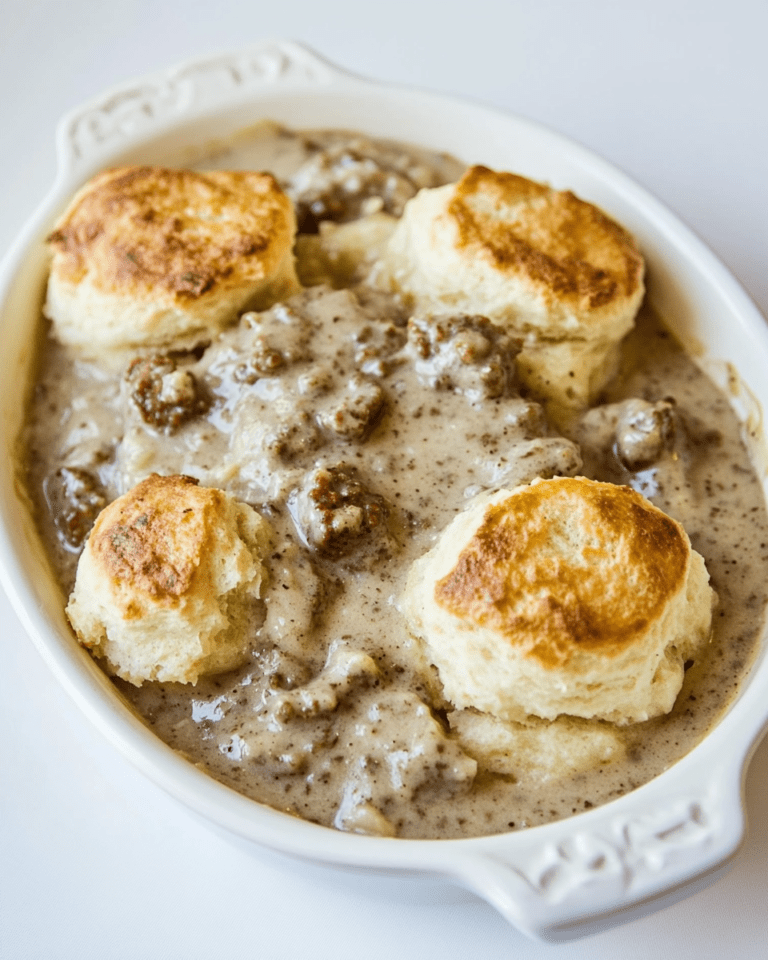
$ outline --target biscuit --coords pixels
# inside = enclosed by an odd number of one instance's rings
[[[625,758],[626,750],[621,728],[611,724],[562,716],[553,721],[527,720],[525,724],[501,720],[487,713],[479,713],[473,710],[461,710],[448,713],[449,728],[456,735],[463,750],[478,762],[480,768],[491,773],[517,779],[534,779],[541,782],[587,772]]]
[[[596,207],[565,191],[558,191],[519,176],[477,166],[470,168],[458,183],[420,192],[408,205],[382,256],[376,282],[388,289],[401,292],[418,311],[440,313],[451,311],[482,314],[524,340],[517,367],[522,381],[557,412],[586,407],[615,371],[616,344],[631,327],[643,296],[644,263],[633,237]]]
[[[44,311],[60,341],[91,353],[114,348],[166,345],[179,338],[210,336],[236,319],[238,312],[251,305],[263,308],[298,289],[292,255],[295,221],[292,205],[270,174],[220,171],[201,173],[190,170],[138,166],[113,169],[97,175],[78,192],[48,238],[53,256]]]
[[[714,599],[702,557],[692,549],[684,528],[632,489],[578,477],[541,480],[479,499],[446,528],[435,547],[412,566],[401,606],[411,631],[425,643],[426,654],[438,670],[447,698],[458,708],[473,707],[504,720],[523,721],[530,716],[551,720],[562,714],[623,724],[641,721],[669,712],[682,685],[684,665],[709,637]]]
[[[147,680],[195,683],[200,676],[233,669],[245,662],[261,610],[259,597],[267,573],[262,561],[270,547],[270,527],[252,508],[220,490],[198,486],[197,481],[185,476],[162,477],[154,474],[106,507],[98,516],[79,561],[75,585],[66,611],[80,643],[104,660],[108,671],[138,686]]]

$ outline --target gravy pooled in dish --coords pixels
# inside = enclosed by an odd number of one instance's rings
[[[208,159],[203,172],[129,168],[101,175],[79,193],[49,239],[54,253],[41,352],[24,438],[23,468],[39,529],[68,602],[72,627],[145,723],[170,746],[244,795],[319,824],[372,835],[439,838],[490,834],[549,822],[606,802],[653,778],[695,746],[729,705],[753,658],[766,604],[768,518],[761,488],[727,401],[688,358],[643,299],[643,261],[630,235],[601,212],[572,194],[402,145],[339,132],[294,133],[265,123],[251,138]]]

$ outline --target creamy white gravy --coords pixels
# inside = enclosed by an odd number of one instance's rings
[[[279,809],[339,829],[406,837],[455,837],[507,831],[562,818],[623,794],[659,774],[697,744],[728,706],[753,658],[765,608],[768,523],[763,496],[731,408],[647,308],[624,346],[623,371],[595,408],[563,438],[548,424],[539,404],[518,393],[508,341],[500,331],[475,318],[442,318],[442,347],[429,341],[430,325],[412,323],[396,302],[363,286],[351,290],[314,287],[262,314],[249,314],[206,346],[150,358],[127,373],[132,355],[108,365],[82,360],[45,332],[26,434],[25,469],[39,527],[65,593],[70,590],[83,538],[99,509],[151,473],[192,475],[206,485],[225,488],[260,511],[277,531],[262,622],[252,637],[252,657],[242,669],[191,685],[115,682],[120,693],[163,740],[236,790]],[[627,756],[575,775],[491,773],[469,755],[452,724],[437,678],[406,629],[397,605],[409,564],[432,547],[440,530],[479,492],[543,477],[578,474],[632,485],[685,526],[693,545],[704,557],[719,598],[712,641],[689,668],[675,707],[668,717],[614,730]],[[295,135],[269,129],[205,166],[271,169],[284,179],[309,160],[293,187],[304,229],[329,215],[341,221],[382,208],[396,215],[417,187],[450,181],[460,169],[455,162],[397,146],[360,142],[346,153],[337,134]]]

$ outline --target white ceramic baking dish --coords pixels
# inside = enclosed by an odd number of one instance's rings
[[[460,100],[369,82],[340,71],[303,47],[283,42],[264,42],[239,53],[192,62],[114,89],[63,118],[58,131],[59,172],[54,187],[17,240],[0,270],[0,442],[4,454],[0,468],[0,569],[2,581],[26,629],[52,670],[81,708],[130,761],[183,803],[242,840],[316,863],[377,874],[455,881],[494,904],[513,925],[534,937],[565,941],[652,911],[713,881],[727,866],[745,835],[742,778],[751,753],[768,720],[768,659],[764,648],[732,709],[699,747],[655,780],[615,802],[556,823],[506,835],[455,841],[405,841],[351,835],[312,825],[254,803],[209,778],[156,739],[123,705],[109,681],[73,640],[63,613],[63,604],[26,510],[13,467],[13,451],[23,414],[22,401],[46,272],[45,236],[72,192],[101,167],[128,162],[186,163],[198,159],[213,144],[266,117],[297,127],[347,127],[450,151],[462,159],[509,169],[570,189],[608,211],[636,235],[648,262],[649,298],[712,377],[728,391],[744,423],[761,475],[766,471],[760,410],[768,407],[768,334],[761,316],[728,271],[670,212],[624,175],[583,148],[531,122]]]

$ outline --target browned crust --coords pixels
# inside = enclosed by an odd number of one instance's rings
[[[550,669],[568,662],[579,650],[596,651],[611,657],[637,641],[685,584],[691,548],[682,527],[631,489],[579,478],[558,478],[533,485],[490,507],[479,529],[461,554],[451,573],[435,584],[435,602],[454,615],[497,633],[513,646]]]
[[[176,302],[189,303],[222,288],[265,279],[275,270],[292,244],[294,217],[290,202],[269,173],[214,171],[209,173],[144,166],[116,168],[99,174],[82,189],[48,238],[55,251],[54,271],[61,280],[76,284],[88,274],[99,290],[131,296],[164,293]]]
[[[89,544],[96,565],[117,585],[123,585],[133,593],[171,604],[190,590],[196,572],[202,559],[208,534],[213,524],[221,495],[218,491],[198,487],[198,481],[190,477],[152,475],[102,511],[91,533]],[[130,605],[123,613],[128,618],[140,615],[139,607]]]
[[[536,287],[555,295],[558,299],[574,301],[584,310],[595,310],[624,297],[630,297],[640,288],[643,272],[643,260],[633,237],[596,207],[579,199],[569,191],[555,191],[544,185],[511,173],[495,172],[483,166],[472,166],[460,180],[448,207],[448,213],[457,222],[458,246],[469,248],[499,271],[528,278]]]

